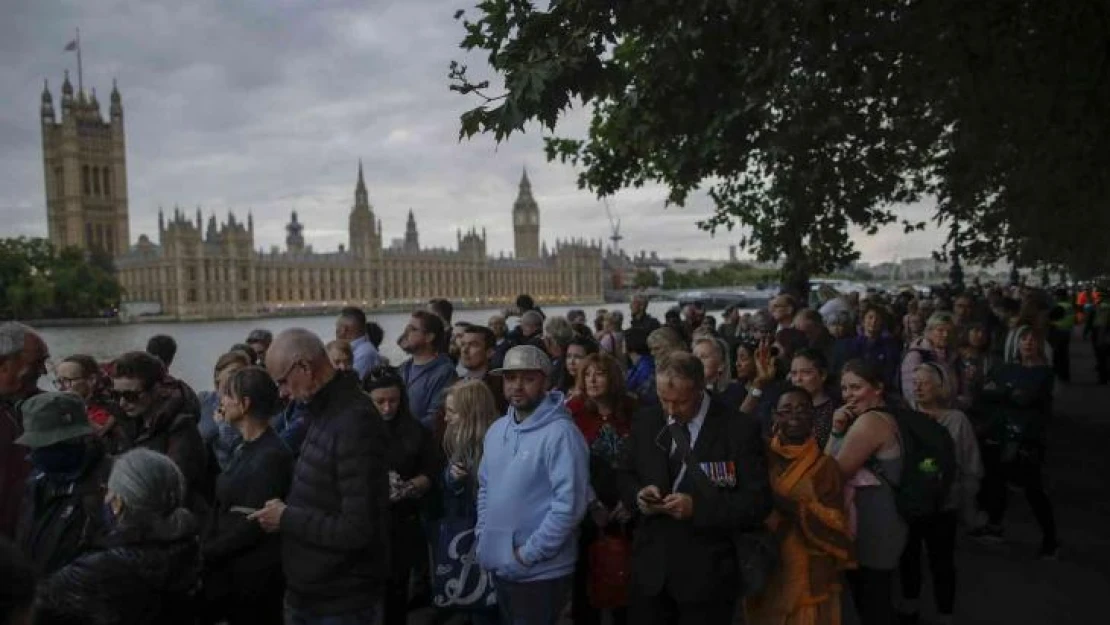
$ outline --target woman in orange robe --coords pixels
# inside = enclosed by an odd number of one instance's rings
[[[770,577],[764,591],[746,601],[746,622],[752,625],[839,625],[841,621],[841,572],[852,565],[852,539],[844,506],[841,472],[835,460],[820,451],[813,433],[814,413],[811,396],[803,389],[792,387],[781,394],[774,415],[774,429],[769,451],[769,471],[775,499],[774,509],[766,524],[779,540],[781,558],[779,566]]]

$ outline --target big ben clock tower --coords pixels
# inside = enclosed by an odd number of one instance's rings
[[[517,259],[534,259],[539,257],[539,211],[538,206],[532,194],[530,182],[525,169],[520,182],[518,195],[513,207],[513,218],[515,253]]]

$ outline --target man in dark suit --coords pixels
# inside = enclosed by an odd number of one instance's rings
[[[646,408],[635,417],[620,469],[621,495],[626,504],[639,510],[642,515],[633,546],[629,621],[638,625],[728,625],[732,621],[740,591],[740,564],[736,549],[744,531],[758,529],[770,511],[772,500],[759,425],[754,420],[722,404],[704,391],[704,373],[700,361],[689,353],[678,353],[657,365],[656,378],[659,405]]]

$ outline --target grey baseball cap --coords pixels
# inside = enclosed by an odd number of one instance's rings
[[[546,376],[551,375],[552,365],[550,358],[540,349],[531,345],[521,345],[512,348],[506,352],[502,367],[490,372],[494,374],[501,374],[512,371],[540,371]]]

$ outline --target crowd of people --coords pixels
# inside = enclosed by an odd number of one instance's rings
[[[591,324],[582,310],[549,317],[527,296],[483,325],[455,320],[451,302],[437,298],[412,314],[397,342],[408,357],[393,367],[381,353],[383,330],[356,307],[342,310],[330,342],[304,329],[253,332],[214,361],[212,389],[198,393],[171,374],[178,345],[166,335],[104,364],[77,353],[54,364],[42,336],[17,321],[0,324],[0,523],[2,623],[173,623],[404,624],[413,608],[431,606],[436,624],[461,619],[477,625],[596,624],[874,624],[917,622],[922,612],[923,548],[927,558],[936,615],[947,623],[957,614],[955,551],[960,532],[981,541],[1001,541],[1010,487],[1022,489],[1042,530],[1041,558],[1056,558],[1060,544],[1042,473],[1056,380],[1070,380],[1068,349],[1077,320],[1095,345],[1102,383],[1110,366],[1110,304],[1088,291],[1088,306],[1076,308],[1070,292],[993,287],[950,291],[823,295],[812,303],[782,293],[760,311],[725,310],[719,322],[695,302],[654,319],[643,296],[634,296],[628,313],[601,310]],[[38,388],[49,373],[56,391]]]

